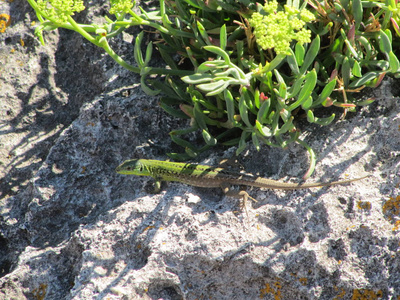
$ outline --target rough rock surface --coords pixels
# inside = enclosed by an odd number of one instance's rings
[[[3,5],[16,21],[0,36],[1,84],[0,96],[1,124],[0,276],[0,299],[377,299],[397,299],[400,295],[400,227],[398,222],[400,214],[400,109],[398,80],[387,79],[378,90],[371,91],[378,101],[343,120],[325,128],[309,126],[305,138],[318,154],[318,163],[311,181],[351,178],[372,174],[369,178],[346,185],[326,188],[289,191],[250,189],[249,193],[258,200],[249,211],[249,217],[239,211],[238,201],[224,196],[219,190],[195,188],[177,183],[165,184],[161,194],[148,194],[148,178],[117,175],[114,168],[125,159],[136,157],[164,159],[173,146],[168,137],[169,130],[177,127],[177,121],[165,115],[157,104],[157,99],[146,96],[134,82],[138,82],[137,77],[124,71],[74,34],[63,31],[49,34],[47,47],[41,46],[33,36],[30,24],[33,15],[27,4],[17,1]],[[278,180],[295,181],[303,175],[309,159],[302,147],[293,145],[286,150],[264,148],[260,153],[251,148],[239,158],[245,170]],[[223,158],[230,158],[236,149],[217,150],[199,162],[216,165]],[[132,46],[121,40],[121,48]],[[25,41],[25,46],[20,45],[20,37]],[[76,54],[66,53],[75,48]]]

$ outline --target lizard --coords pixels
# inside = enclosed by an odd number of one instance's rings
[[[161,187],[161,181],[174,181],[198,187],[213,188],[222,188],[225,195],[242,199],[241,206],[247,211],[246,205],[249,198],[255,201],[246,191],[233,191],[228,188],[233,185],[249,186],[263,188],[289,190],[331,186],[333,185],[344,184],[364,179],[371,175],[358,178],[340,181],[308,183],[287,183],[269,179],[246,173],[233,172],[223,168],[197,164],[144,159],[132,159],[125,161],[115,169],[117,173],[125,175],[152,176],[155,180],[155,192],[159,191]]]

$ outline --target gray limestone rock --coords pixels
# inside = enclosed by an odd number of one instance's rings
[[[115,174],[114,168],[125,159],[140,158],[166,159],[166,153],[175,147],[168,138],[168,131],[180,126],[177,120],[166,115],[158,105],[158,99],[145,95],[137,84],[138,78],[113,65],[99,76],[98,71],[113,63],[106,58],[101,58],[92,66],[58,66],[57,56],[64,56],[67,49],[56,32],[49,35],[53,40],[44,49],[33,37],[29,25],[32,14],[27,5],[16,2],[10,11],[23,10],[3,41],[0,59],[12,65],[24,58],[24,68],[9,69],[1,80],[0,100],[2,121],[1,142],[0,258],[0,299],[297,299],[395,299],[400,296],[400,208],[400,112],[398,80],[386,79],[379,89],[367,92],[378,99],[375,103],[327,127],[307,126],[303,136],[318,154],[316,170],[308,182],[353,178],[371,174],[369,178],[342,186],[291,191],[249,189],[250,195],[258,200],[249,210],[249,216],[239,211],[238,200],[226,197],[220,190],[199,188],[173,183],[165,184],[160,194],[149,194],[151,179]],[[291,145],[287,150],[264,148],[258,153],[251,147],[239,158],[246,171],[283,181],[299,181],[308,166],[306,151],[301,146]],[[234,148],[224,151],[216,149],[201,158],[201,163],[215,165],[223,158],[230,158],[234,152]],[[17,32],[29,36],[31,49],[17,47]],[[79,87],[74,76],[68,77],[69,72],[87,72]],[[11,47],[17,48],[16,58],[9,55]],[[82,48],[77,54],[84,55],[88,48]],[[57,72],[63,72],[65,81],[58,77]]]

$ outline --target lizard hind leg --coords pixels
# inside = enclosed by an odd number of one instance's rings
[[[248,216],[247,204],[249,198],[254,201],[257,202],[257,200],[249,195],[247,192],[242,190],[240,191],[231,190],[230,187],[230,185],[225,183],[221,183],[221,188],[226,196],[237,198],[241,199],[240,200],[240,208],[246,212],[247,218]]]

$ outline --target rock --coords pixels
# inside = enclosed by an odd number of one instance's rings
[[[257,199],[249,210],[249,216],[239,210],[239,201],[224,196],[218,189],[196,188],[177,183],[166,184],[158,195],[148,193],[149,178],[118,175],[113,170],[123,160],[136,157],[163,159],[173,146],[167,132],[177,127],[176,121],[165,114],[158,105],[158,99],[146,96],[137,84],[128,83],[126,73],[115,67],[120,79],[118,85],[109,70],[107,89],[73,113],[80,103],[70,106],[71,96],[66,91],[75,90],[74,99],[79,99],[78,91],[89,94],[95,80],[100,85],[100,77],[83,79],[82,86],[74,87],[73,77],[63,83],[69,86],[54,94],[57,86],[54,57],[65,54],[66,48],[54,51],[60,37],[53,32],[54,41],[44,50],[34,38],[21,12],[20,22],[7,29],[13,41],[18,28],[31,36],[31,52],[28,56],[23,47],[17,55],[28,59],[26,70],[14,69],[3,80],[10,98],[6,110],[13,111],[15,116],[6,118],[1,142],[7,150],[1,152],[3,162],[0,230],[0,299],[267,299],[354,299],[395,298],[400,296],[399,182],[400,178],[400,108],[395,85],[398,80],[387,79],[381,88],[369,92],[377,98],[377,102],[328,127],[307,126],[305,136],[319,157],[314,175],[307,182],[353,178],[371,174],[369,178],[346,185],[326,188],[289,191],[249,189],[250,195]],[[259,153],[251,148],[239,158],[247,171],[283,181],[288,174],[295,181],[303,175],[308,166],[306,151],[301,146],[291,145],[287,150],[263,148]],[[203,163],[215,162],[232,154],[232,148],[223,153],[216,150]],[[58,96],[66,101],[53,106],[53,101],[38,101]],[[50,64],[43,65],[41,50],[48,52]],[[28,5],[14,2],[8,6],[21,5],[26,13]],[[47,115],[39,118],[41,102]],[[3,89],[1,103],[8,97]],[[14,150],[14,158],[6,158]],[[44,129],[47,137],[40,137]],[[25,94],[18,98],[18,91]],[[47,84],[42,83],[47,75]]]

